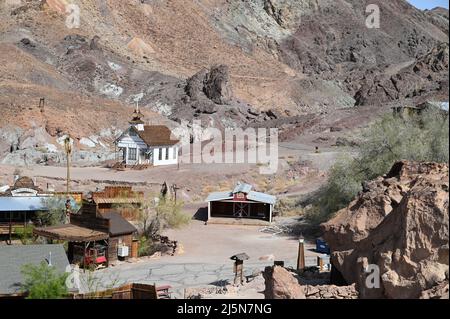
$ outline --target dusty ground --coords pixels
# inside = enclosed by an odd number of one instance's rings
[[[247,253],[250,258],[245,264],[245,275],[249,276],[262,270],[266,266],[273,265],[273,260],[285,260],[285,265],[295,267],[298,249],[298,239],[287,236],[274,236],[261,232],[261,227],[218,225],[206,225],[199,221],[192,221],[189,226],[178,230],[171,230],[166,233],[171,239],[178,240],[181,245],[179,253],[174,256],[165,256],[152,259],[146,258],[133,262],[125,262],[111,268],[99,271],[95,274],[106,284],[113,281],[118,284],[127,282],[154,283],[159,286],[164,285],[171,285],[174,298],[183,298],[185,288],[202,287],[220,287],[233,283],[233,262],[229,259],[232,255],[243,252]],[[228,296],[242,298],[263,298],[261,291],[261,282],[258,281],[245,286]],[[318,254],[312,251],[314,247],[310,242],[306,246],[306,262],[313,263]],[[223,295],[213,296],[223,298]]]

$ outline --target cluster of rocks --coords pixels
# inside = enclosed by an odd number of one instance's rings
[[[19,165],[32,165],[36,164],[47,165],[53,165],[64,164],[66,161],[66,155],[64,151],[64,140],[67,135],[59,134],[52,136],[47,130],[47,128],[39,127],[24,130],[16,126],[7,126],[0,129],[0,162],[4,164]],[[102,136],[91,136],[88,138],[81,138],[76,144],[71,156],[73,165],[91,165],[114,159],[115,155],[109,146],[109,141],[114,137],[113,133],[104,130]]]
[[[334,218],[321,226],[326,240],[331,248],[331,262],[333,266],[332,281],[347,284],[355,284],[361,298],[419,298],[423,292],[432,289],[444,282],[448,287],[449,259],[449,219],[448,210],[449,190],[448,165],[436,163],[420,163],[403,161],[395,164],[387,175],[363,184],[363,190],[349,206],[338,212]],[[368,287],[367,282],[369,265],[379,268],[379,287]]]
[[[448,43],[440,43],[425,54],[417,59],[414,63],[403,68],[391,75],[380,73],[378,69],[374,69],[360,77],[355,74],[350,75],[346,80],[347,83],[353,83],[359,87],[355,94],[356,105],[372,104],[373,105],[398,100],[417,98],[432,93],[440,94],[440,92],[447,92],[449,87],[448,78],[449,54],[449,47]]]
[[[252,125],[259,126],[268,121],[279,119],[283,116],[274,110],[261,111],[237,99],[234,95],[230,77],[229,67],[226,65],[214,65],[209,69],[204,68],[186,80],[185,84],[180,84],[184,89],[184,94],[181,95],[179,100],[175,102],[170,114],[169,118],[179,123],[184,120],[190,121],[194,119],[200,120],[207,125],[211,124],[220,129],[230,127],[239,127],[245,125]]]
[[[265,289],[264,293],[266,299],[355,299],[359,297],[355,285],[346,286],[326,285],[305,285],[301,284],[302,279],[300,274],[279,266],[275,266],[266,268],[264,272],[265,284]]]

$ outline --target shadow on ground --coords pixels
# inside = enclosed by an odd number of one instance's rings
[[[208,218],[208,211],[207,207],[200,207],[193,216],[193,219],[196,220],[202,221],[206,222]]]

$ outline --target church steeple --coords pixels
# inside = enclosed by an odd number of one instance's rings
[[[144,130],[144,121],[142,120],[144,117],[144,115],[140,112],[139,107],[139,103],[140,102],[136,101],[136,107],[132,115],[132,120],[128,123],[131,125],[137,129],[137,130],[142,131]]]

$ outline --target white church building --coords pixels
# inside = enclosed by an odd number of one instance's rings
[[[132,120],[129,122],[130,126],[115,142],[120,154],[119,160],[127,165],[150,165],[157,166],[178,164],[178,160],[179,140],[172,139],[172,134],[170,129],[163,125],[146,125],[142,119],[144,117],[138,108],[134,111]]]

